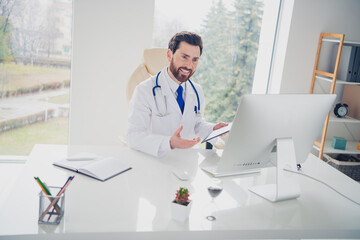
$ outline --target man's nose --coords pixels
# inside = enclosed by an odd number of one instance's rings
[[[193,69],[193,67],[194,63],[190,60],[187,60],[185,63],[185,67],[188,69]]]

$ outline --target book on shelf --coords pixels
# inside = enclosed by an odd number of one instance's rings
[[[353,82],[357,82],[358,77],[359,73],[358,71],[360,66],[360,47],[356,47],[356,51],[353,65],[352,73],[350,81]]]
[[[69,158],[54,162],[53,165],[60,167],[80,173],[94,178],[103,181],[105,181],[115,176],[127,171],[132,168],[118,158],[95,156],[94,154],[94,158],[88,157],[85,161],[83,158],[79,158],[79,160],[73,160],[77,158],[68,157]]]
[[[352,78],[355,59],[356,51],[356,47],[350,47],[350,49],[351,53],[350,51],[349,65],[346,73],[346,77],[345,81],[347,82],[351,82],[351,78]]]

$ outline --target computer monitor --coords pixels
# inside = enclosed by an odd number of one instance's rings
[[[304,162],[307,158],[312,148],[314,143],[322,128],[327,115],[336,97],[337,96],[333,94],[255,94],[253,95],[244,95],[241,99],[224,149],[216,168],[217,174],[229,175],[271,166],[277,166],[278,170],[276,186],[260,186],[260,188],[265,187],[267,190],[256,189],[252,192],[262,195],[258,191],[272,192],[267,200],[275,201],[297,197],[300,193],[291,179],[284,179],[284,168],[296,169],[296,165]],[[286,196],[281,196],[282,189],[289,189],[284,191]],[[292,185],[288,187],[282,185]],[[270,191],[269,188],[275,188]]]

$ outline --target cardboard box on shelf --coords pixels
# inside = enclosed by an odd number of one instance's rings
[[[342,103],[344,103],[348,104],[348,116],[360,120],[360,85],[345,85],[343,94]]]

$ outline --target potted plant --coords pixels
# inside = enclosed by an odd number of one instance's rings
[[[172,218],[175,220],[182,221],[182,222],[187,220],[189,216],[192,203],[189,199],[189,192],[187,188],[180,187],[180,188],[181,189],[177,190],[175,198],[172,202],[171,206]]]

